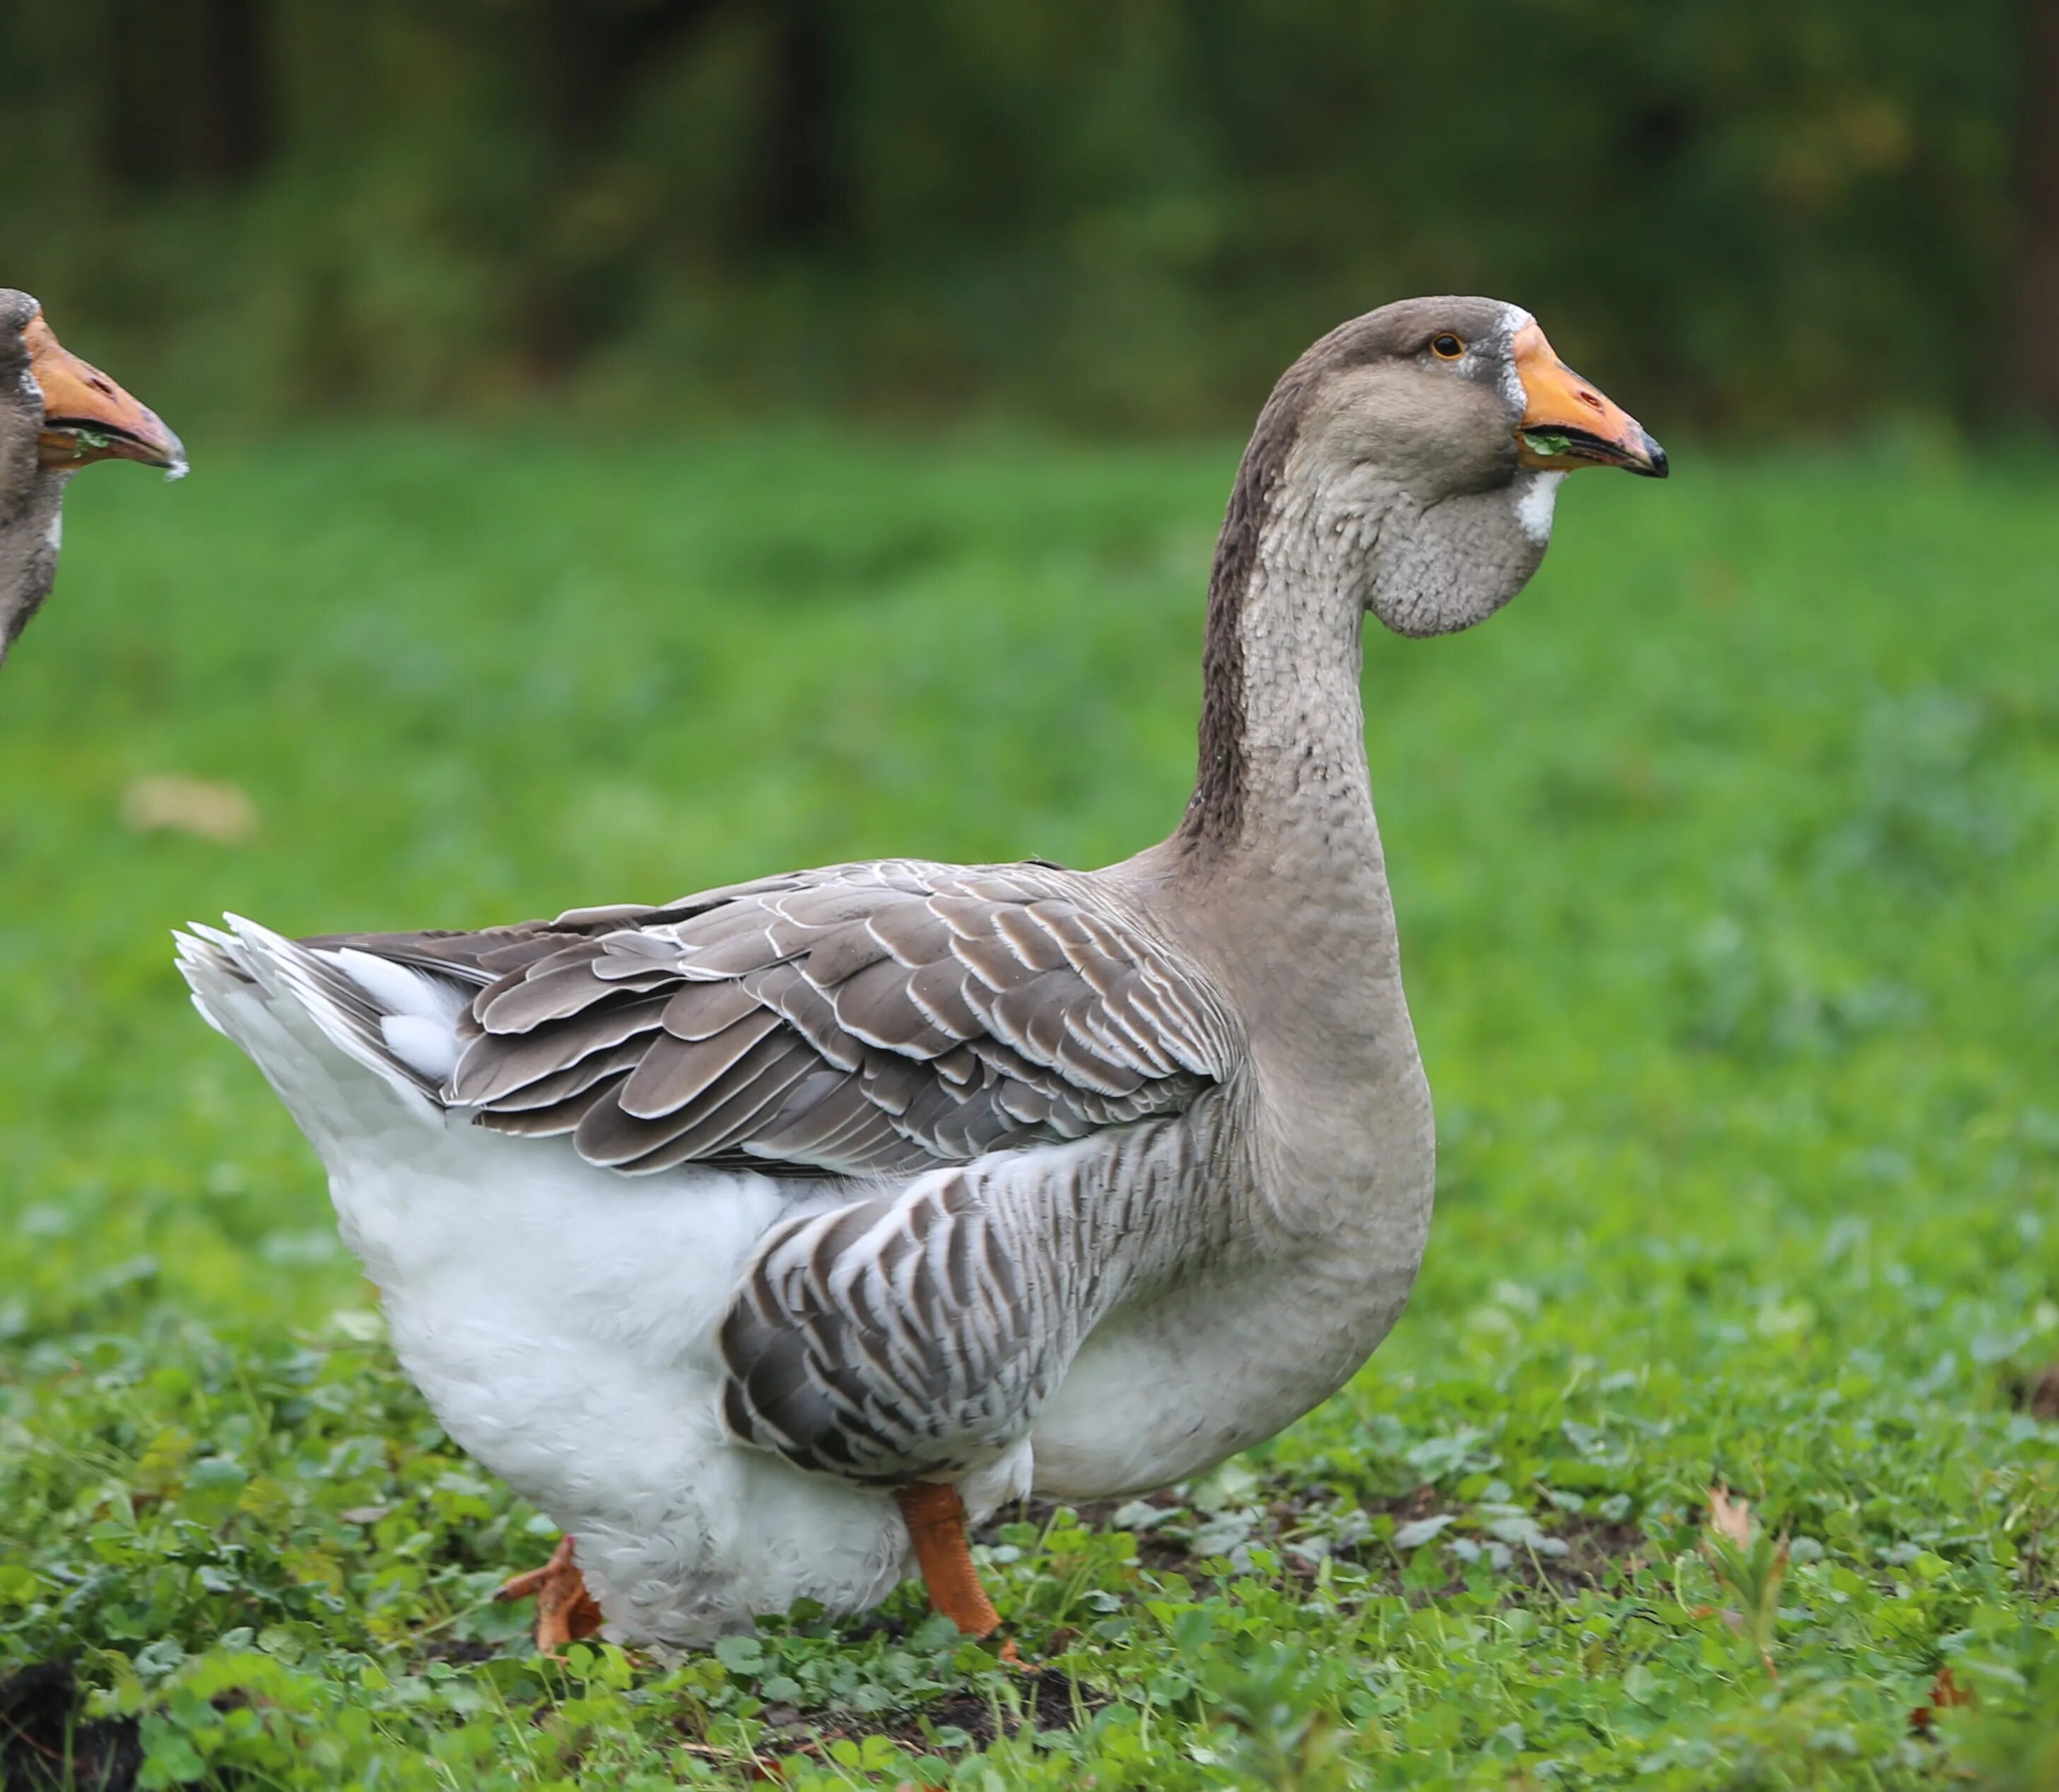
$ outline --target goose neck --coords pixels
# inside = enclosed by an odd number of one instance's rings
[[[1233,500],[1212,578],[1204,667],[1204,699],[1197,786],[1177,837],[1195,864],[1267,866],[1309,858],[1366,868],[1377,861],[1378,848],[1364,743],[1360,674],[1365,595],[1384,508],[1378,488],[1364,483],[1344,488],[1293,476],[1289,466],[1253,502]]]
[[[8,488],[0,494],[0,661],[48,595],[54,583],[60,540],[63,475],[33,468],[22,480],[6,482]]]

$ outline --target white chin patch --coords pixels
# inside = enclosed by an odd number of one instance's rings
[[[1547,543],[1551,532],[1557,492],[1565,473],[1556,471],[1539,471],[1519,474],[1514,485],[1515,516],[1519,527],[1533,541]]]

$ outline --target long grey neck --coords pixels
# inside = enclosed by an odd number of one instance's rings
[[[61,504],[68,473],[39,468],[34,460],[33,438],[25,466],[0,465],[0,662],[50,593],[54,582],[60,540]]]
[[[1364,595],[1387,501],[1378,488],[1348,489],[1301,477],[1292,456],[1249,531],[1235,500],[1219,551],[1209,613],[1201,764],[1195,794],[1178,833],[1135,864],[1157,886],[1158,904],[1246,1015],[1253,1055],[1278,1085],[1320,1108],[1328,1090],[1344,1105],[1317,1129],[1344,1154],[1373,1129],[1382,1090],[1412,1101],[1416,1062],[1400,978],[1398,947],[1365,755],[1360,679]]]
[[[1360,682],[1365,596],[1386,497],[1370,483],[1315,479],[1290,456],[1267,492],[1247,492],[1241,477],[1212,578],[1205,659],[1205,692],[1197,786],[1175,842],[1195,873],[1345,876],[1377,870],[1379,851],[1364,749]]]
[[[1205,965],[1241,1013],[1269,1125],[1248,1141],[1272,1218],[1295,1236],[1320,1232],[1349,1284],[1336,1299],[1398,1301],[1407,1276],[1383,1252],[1412,1272],[1428,1210],[1429,1111],[1401,982],[1398,942],[1365,753],[1360,682],[1362,618],[1377,567],[1382,524],[1402,521],[1392,491],[1360,474],[1329,481],[1305,476],[1291,454],[1249,533],[1233,501],[1211,590],[1200,773],[1180,830],[1139,867],[1155,875],[1157,909]]]

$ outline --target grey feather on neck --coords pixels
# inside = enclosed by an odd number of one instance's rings
[[[66,475],[41,466],[38,441],[43,422],[43,399],[32,377],[20,333],[38,310],[34,298],[11,289],[0,289],[0,661],[49,595],[54,581],[60,507]]]
[[[60,540],[61,503],[67,474],[38,467],[32,455],[19,484],[0,500],[0,662],[50,594],[54,583]]]
[[[1183,846],[1202,852],[1233,844],[1241,831],[1247,786],[1245,684],[1242,636],[1245,607],[1260,564],[1260,549],[1312,389],[1318,378],[1344,361],[1342,353],[1318,356],[1325,340],[1281,377],[1262,412],[1240,465],[1217,545],[1209,585],[1203,659],[1203,693],[1197,783],[1175,839]]]

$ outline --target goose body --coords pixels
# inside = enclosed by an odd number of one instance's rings
[[[97,460],[129,459],[163,468],[174,479],[186,471],[183,449],[157,418],[117,385],[61,347],[34,298],[14,289],[0,289],[0,662],[46,599],[54,584],[62,540],[62,504],[66,487],[78,469]]]
[[[1467,627],[1519,589],[1543,555],[1559,475],[1584,461],[1664,471],[1655,443],[1555,360],[1526,313],[1486,299],[1390,305],[1327,336],[1275,388],[1238,476],[1211,586],[1201,772],[1186,818],[1167,842],[1102,870],[882,860],[784,874],[652,907],[616,906],[484,932],[284,938],[249,921],[181,936],[181,962],[201,1013],[255,1059],[324,1159],[342,1232],[381,1289],[396,1352],[456,1440],[557,1519],[612,1636],[691,1647],[806,1596],[839,1613],[874,1604],[920,1559],[938,1593],[921,1502],[948,1487],[972,1519],[1031,1490],[1073,1499],[1137,1492],[1188,1476],[1271,1436],[1341,1387],[1400,1316],[1424,1250],[1435,1178],[1432,1110],[1409,1018],[1362,741],[1357,664],[1364,611],[1408,634]]]

